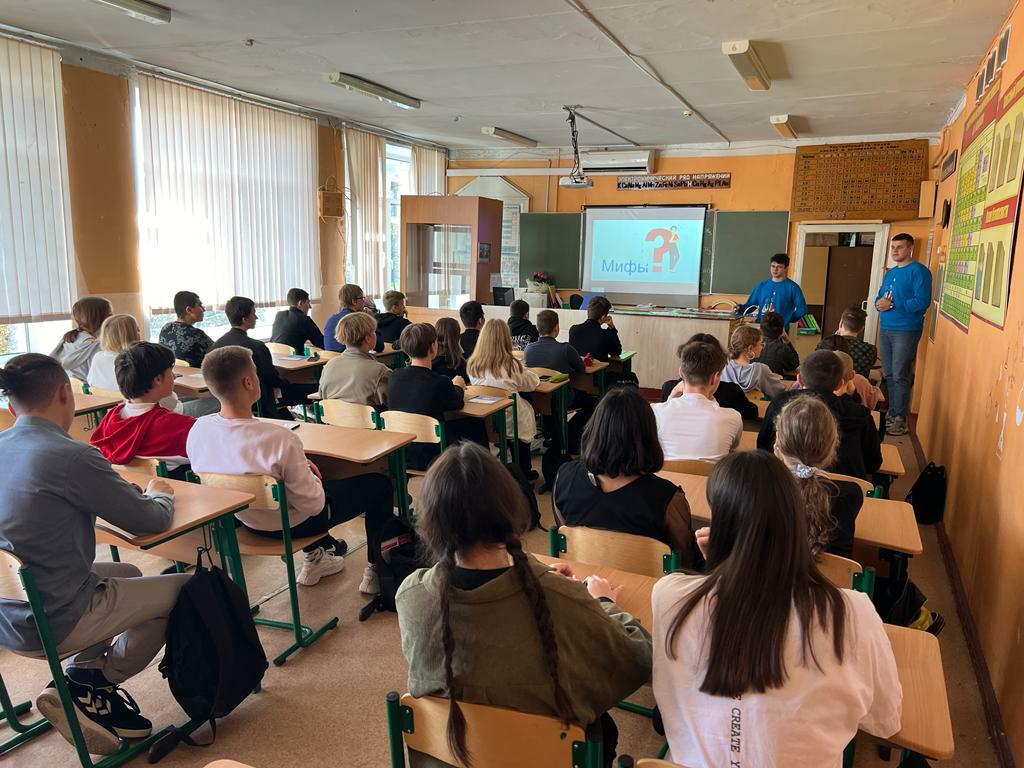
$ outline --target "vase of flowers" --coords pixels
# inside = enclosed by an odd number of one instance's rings
[[[526,280],[527,291],[531,293],[541,293],[548,294],[553,284],[552,279],[548,272],[540,271],[535,271],[530,278]]]

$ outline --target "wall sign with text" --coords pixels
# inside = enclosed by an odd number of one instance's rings
[[[731,188],[731,172],[710,172],[708,173],[617,176],[617,190],[694,189]]]

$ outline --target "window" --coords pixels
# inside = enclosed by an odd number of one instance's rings
[[[386,148],[385,173],[385,182],[387,210],[387,219],[388,289],[398,289],[400,284],[400,264],[401,242],[400,236],[401,220],[401,196],[413,194],[410,184],[411,147],[388,144]]]
[[[0,37],[0,322],[19,324],[67,318],[75,296],[71,279],[73,248],[67,178],[67,165],[59,55],[52,49]],[[10,325],[2,334],[5,344],[24,344],[26,340],[10,341]]]
[[[264,307],[278,307],[291,287],[304,287],[316,298],[319,291],[319,237],[316,208],[316,124],[315,120],[156,77],[138,76],[135,123],[140,227],[140,256],[143,284],[143,300],[151,315],[150,334],[158,333],[176,291],[195,290],[209,307],[221,307],[232,295],[245,295]]]

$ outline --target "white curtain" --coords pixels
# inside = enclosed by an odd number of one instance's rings
[[[175,292],[188,289],[197,292],[207,305],[220,305],[233,295],[245,295],[260,304],[283,304],[289,287],[306,288],[315,299],[319,292],[319,233],[316,201],[317,127],[312,119],[155,77],[138,76],[137,143],[141,161],[139,185],[141,258],[144,299],[151,309],[168,309]]]
[[[411,147],[411,170],[412,178],[411,185],[416,195],[446,195],[446,156],[444,152],[416,145]]]
[[[381,296],[388,288],[386,241],[386,206],[383,176],[386,153],[385,140],[380,136],[346,127],[345,138],[346,179],[349,189],[349,218],[347,230],[347,250],[346,279],[359,285],[367,296]]]
[[[73,244],[67,177],[67,164],[59,55],[52,49],[0,37],[0,322],[26,322],[67,318],[75,293],[72,276]]]

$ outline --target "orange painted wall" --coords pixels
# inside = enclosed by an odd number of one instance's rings
[[[934,344],[929,341],[921,389],[918,435],[929,459],[946,466],[950,476],[945,522],[972,611],[1016,763],[1024,764],[1024,602],[1020,599],[1024,579],[1024,503],[1021,499],[1019,471],[1024,464],[1024,423],[1017,423],[1017,410],[1024,407],[1024,227],[1017,232],[1017,264],[1011,279],[1006,326],[1000,330],[973,317],[965,334],[944,318],[939,317]],[[1011,82],[1024,68],[1024,8],[1016,7],[1007,20],[1014,27],[1002,80]],[[965,118],[974,102],[973,89],[969,84],[968,108],[947,130],[947,146],[960,148]],[[937,227],[933,271],[938,263],[940,248],[947,248],[950,232]],[[939,199],[955,199],[956,173],[940,185]]]

